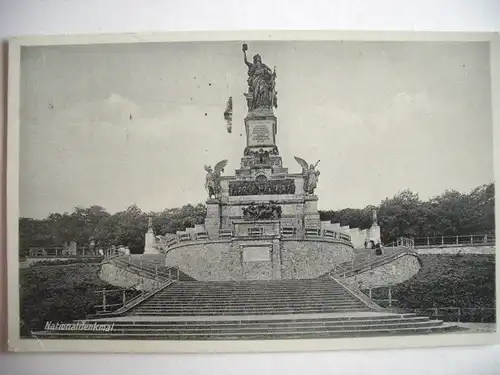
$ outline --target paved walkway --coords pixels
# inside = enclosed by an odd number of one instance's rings
[[[455,323],[457,324],[461,327],[469,329],[471,333],[485,333],[496,332],[496,323]]]
[[[261,320],[279,320],[302,319],[328,319],[337,318],[354,319],[362,317],[377,317],[386,316],[397,317],[406,314],[399,314],[387,312],[350,312],[334,313],[312,314],[293,314],[271,315],[229,315],[225,316],[221,315],[213,316],[144,316],[132,315],[120,317],[102,318],[84,321],[114,321],[118,322],[123,321],[146,321],[227,321]]]

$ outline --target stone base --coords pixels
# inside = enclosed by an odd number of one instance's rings
[[[154,234],[155,233],[149,232],[145,234],[145,243],[144,254],[159,254],[160,252],[156,245],[156,240]]]
[[[219,232],[221,228],[221,217],[220,202],[217,200],[209,200],[206,202],[207,206],[207,214],[205,220],[205,229],[208,234],[210,239],[219,239]]]
[[[308,228],[321,229],[321,223],[319,213],[317,208],[318,204],[318,197],[314,195],[310,195],[305,197],[304,210],[304,227]]]
[[[335,264],[351,261],[354,256],[353,248],[344,242],[324,239],[278,239],[270,237],[211,241],[196,241],[185,243],[180,243],[170,248],[166,254],[166,266],[178,266],[182,272],[199,281],[224,281],[298,279],[313,279],[323,275],[332,269]]]

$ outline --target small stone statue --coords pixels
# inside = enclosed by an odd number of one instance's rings
[[[314,165],[310,165],[303,159],[296,157],[294,157],[296,161],[300,164],[302,168],[302,172],[304,176],[304,190],[306,194],[314,194],[314,190],[315,190],[317,186],[320,173],[316,168],[320,161],[319,161]]]
[[[228,162],[227,159],[219,162],[215,165],[214,169],[210,166],[205,165],[204,167],[207,172],[206,176],[206,180],[205,187],[209,195],[209,199],[214,198],[216,199],[220,197],[221,188],[220,181],[220,176]]]
[[[148,232],[151,232],[152,234],[153,230],[152,217],[149,217],[148,220]]]
[[[248,106],[249,111],[261,108],[277,108],[277,94],[275,88],[276,70],[272,71],[267,65],[263,63],[260,54],[253,55],[253,63],[249,62],[247,58],[246,52],[248,48],[247,44],[243,44],[242,48],[244,55],[244,61],[248,68],[248,79],[247,81],[249,88],[248,94],[244,94],[247,98]]]

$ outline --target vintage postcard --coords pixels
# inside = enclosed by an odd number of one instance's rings
[[[156,35],[77,36],[18,38],[9,45],[8,208],[9,348],[16,351],[197,352],[321,350],[488,344],[498,342],[496,296],[495,168],[499,166],[493,138],[498,135],[499,55],[496,34],[280,32],[215,32]]]

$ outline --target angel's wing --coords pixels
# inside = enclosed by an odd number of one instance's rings
[[[226,166],[228,162],[228,160],[222,160],[216,164],[214,168],[214,172],[217,174],[219,174],[223,171]]]
[[[302,168],[306,170],[308,169],[308,165],[306,161],[305,160],[298,157],[294,156],[295,160],[299,163]]]

